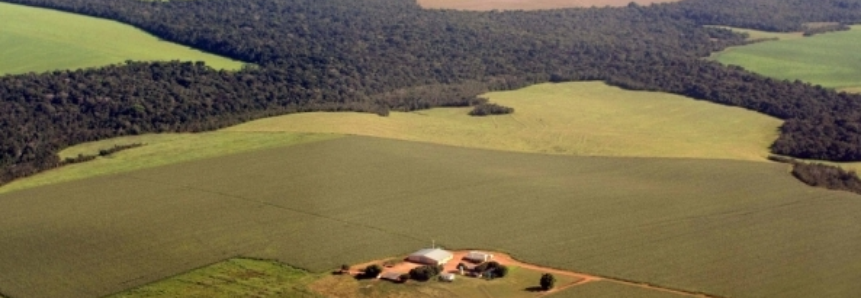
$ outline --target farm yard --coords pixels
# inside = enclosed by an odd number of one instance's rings
[[[718,53],[713,54],[711,58],[724,64],[741,66],[751,71],[779,79],[799,80],[850,92],[857,91],[861,84],[861,61],[857,57],[857,49],[861,47],[861,26],[852,26],[853,30],[820,34],[804,38],[794,38],[758,43],[737,47],[732,47]]]
[[[467,297],[530,298],[538,296],[567,297],[637,297],[645,298],[704,297],[699,295],[592,276],[584,274],[538,266],[517,261],[505,254],[493,253],[494,258],[487,261],[495,261],[508,268],[508,274],[503,278],[488,279],[457,275],[457,279],[451,282],[429,281],[394,282],[360,277],[362,268],[374,264],[385,266],[383,275],[387,272],[407,272],[420,264],[406,262],[399,258],[378,260],[352,266],[349,272],[330,273],[313,273],[293,268],[277,262],[251,259],[230,259],[156,282],[109,296],[106,298],[225,297],[245,297],[251,295],[258,297],[414,297]],[[455,251],[453,260],[446,265],[444,272],[458,273],[457,266],[464,263],[471,264],[464,258],[468,251]],[[543,291],[536,285],[542,273],[552,273],[556,278],[556,286],[550,291]]]
[[[327,272],[344,263],[354,264],[410,252],[433,239],[446,247],[482,247],[510,254],[525,262],[600,276],[643,282],[669,288],[729,297],[808,297],[824,293],[837,297],[859,292],[861,233],[861,201],[853,194],[809,188],[787,175],[785,165],[744,161],[687,159],[558,156],[482,150],[362,137],[347,137],[194,161],[0,194],[0,272],[0,291],[14,297],[93,297],[116,293],[239,255],[254,258],[272,259],[315,272]]]
[[[481,11],[496,10],[528,10],[549,9],[562,8],[583,7],[624,6],[634,2],[643,5],[658,3],[674,2],[679,0],[572,0],[418,0],[419,5],[425,8],[432,9],[452,9]]]
[[[219,69],[240,69],[242,63],[180,45],[167,42],[128,25],[117,22],[47,9],[4,3],[0,3],[0,75],[33,72],[42,72],[61,69],[73,69],[93,67],[122,63],[127,60],[160,60],[205,61],[207,65]]]

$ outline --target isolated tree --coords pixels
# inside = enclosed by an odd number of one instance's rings
[[[382,267],[376,264],[373,264],[366,267],[363,274],[365,278],[374,278],[378,276],[382,271]]]
[[[554,286],[556,281],[555,277],[552,274],[546,273],[541,276],[540,283],[542,290],[546,291],[552,289]]]
[[[494,270],[495,272],[495,276],[500,278],[505,277],[508,273],[508,267],[503,265],[498,265],[496,269]]]
[[[342,273],[349,273],[350,271],[350,266],[347,264],[342,264],[340,268]]]

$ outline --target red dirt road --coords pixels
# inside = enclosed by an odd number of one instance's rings
[[[561,8],[583,7],[624,6],[633,1],[631,0],[418,0],[419,5],[428,9],[454,9],[463,10],[486,11],[497,9],[502,10],[535,10]],[[634,0],[634,2],[644,5],[655,3],[675,2],[680,0]]]

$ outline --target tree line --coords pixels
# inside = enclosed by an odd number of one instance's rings
[[[487,91],[508,90],[543,82],[601,80],[628,89],[670,92],[727,105],[740,106],[787,120],[771,151],[797,157],[844,161],[861,159],[861,96],[844,94],[803,83],[776,80],[700,59],[712,52],[745,42],[744,37],[727,30],[700,25],[726,25],[771,30],[794,30],[808,22],[857,23],[861,18],[861,0],[716,0],[689,0],[661,5],[539,11],[469,12],[422,9],[412,0],[241,0],[170,1],[106,0],[2,0],[117,20],[134,25],[159,37],[253,64],[237,72],[216,71],[199,62],[134,62],[98,68],[0,77],[0,109],[0,183],[60,165],[56,152],[73,144],[118,136],[157,132],[193,132],[211,130],[263,117],[306,111],[357,111],[387,115],[390,110],[408,111],[443,106],[469,106],[483,103],[476,96]]]

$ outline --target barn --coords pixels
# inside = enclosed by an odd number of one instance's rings
[[[452,259],[453,255],[451,252],[437,248],[429,248],[417,251],[409,255],[406,260],[411,262],[429,265],[442,265],[446,263]]]
[[[470,251],[470,252],[466,254],[463,258],[465,260],[476,263],[482,263],[491,260],[493,257],[493,255],[485,252],[475,251]]]

